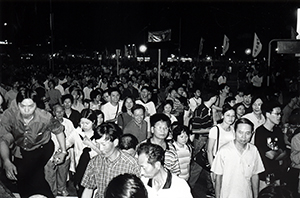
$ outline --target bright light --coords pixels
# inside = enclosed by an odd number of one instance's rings
[[[247,55],[250,55],[251,53],[251,49],[249,48],[248,47],[245,51],[246,56]]]
[[[139,47],[139,51],[142,53],[145,53],[147,49],[148,48],[144,45],[142,45]]]
[[[9,24],[5,23],[4,22],[4,26],[7,26]]]

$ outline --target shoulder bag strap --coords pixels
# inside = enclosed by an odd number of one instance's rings
[[[216,124],[217,130],[217,144],[216,151],[218,151],[219,145],[219,139],[220,133],[219,128]]]

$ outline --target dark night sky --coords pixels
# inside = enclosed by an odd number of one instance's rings
[[[252,48],[255,31],[263,44],[263,52],[266,56],[268,42],[273,38],[290,39],[290,27],[296,28],[296,10],[300,4],[293,1],[266,2],[262,1],[247,2],[237,1],[228,1],[224,3],[214,1],[210,2],[206,1],[159,1],[110,1],[52,1],[52,8],[54,19],[54,49],[62,49],[65,44],[70,48],[77,48],[102,51],[106,48],[112,51],[117,48],[123,49],[125,44],[134,44],[139,45],[145,43],[148,31],[172,29],[172,41],[166,46],[174,51],[178,47],[181,23],[181,54],[197,55],[199,43],[201,36],[205,39],[203,54],[213,54],[213,47],[217,46],[220,50],[225,33],[230,39],[229,55],[234,49],[237,53],[243,53],[246,48]],[[50,9],[50,1],[31,1],[27,2],[7,1],[0,0],[1,24],[1,40],[7,38],[19,46],[40,44],[45,45],[50,33],[49,17]],[[3,28],[4,22],[9,24]]]

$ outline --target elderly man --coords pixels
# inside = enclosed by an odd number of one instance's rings
[[[51,139],[51,132],[55,134],[59,143],[60,151],[54,157],[56,165],[63,162],[67,154],[65,144],[65,139],[63,131],[64,127],[47,112],[36,107],[37,99],[36,93],[28,89],[23,92],[19,92],[16,98],[18,108],[12,108],[5,111],[0,126],[0,153],[3,160],[3,168],[5,169],[7,177],[12,180],[17,180],[19,193],[20,193],[21,197],[28,197],[35,194],[39,194],[44,195],[49,198],[54,197],[44,175],[44,167],[52,155],[54,150],[54,145]],[[15,153],[14,163],[12,163],[10,155],[10,149],[15,145],[20,151]]]
[[[138,163],[141,169],[142,180],[148,192],[149,198],[164,198],[168,197],[177,198],[192,198],[191,191],[190,193],[190,188],[185,180],[180,178],[165,168],[164,167],[164,151],[162,147],[158,145],[149,143],[143,143],[137,148],[138,158]]]

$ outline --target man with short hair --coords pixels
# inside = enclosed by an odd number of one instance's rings
[[[76,110],[72,108],[72,105],[74,101],[74,97],[70,94],[65,94],[67,95],[63,95],[61,99],[62,103],[62,105],[64,108],[64,117],[72,121],[73,124],[76,129],[79,125],[80,120],[81,118],[81,114]]]
[[[101,107],[101,110],[104,114],[104,121],[107,122],[116,122],[117,118],[117,117],[121,112],[123,101],[120,100],[120,91],[116,88],[110,88],[108,92],[110,96],[110,101],[105,104]]]
[[[118,148],[119,140],[122,135],[122,130],[114,123],[104,123],[99,126],[95,129],[96,146],[100,149],[100,154],[91,159],[87,167],[84,175],[82,179],[81,185],[85,188],[82,195],[85,198],[92,197],[95,189],[97,189],[96,198],[104,198],[104,192],[106,187],[113,178],[121,174],[128,173],[136,174],[138,177],[140,174],[140,170],[137,163],[136,159],[128,153],[123,152]]]
[[[7,109],[3,114],[0,125],[0,153],[3,160],[3,167],[8,178],[12,180],[17,180],[19,194],[23,197],[30,197],[31,195],[40,194],[50,198],[54,198],[48,183],[45,179],[44,171],[44,167],[52,155],[54,150],[54,145],[51,139],[51,133],[55,134],[59,144],[61,151],[54,155],[54,164],[61,164],[67,155],[65,143],[65,137],[63,131],[64,127],[47,112],[36,107],[37,95],[34,91],[27,89],[23,92],[19,92],[16,98],[18,108]],[[13,146],[17,146],[19,152],[15,154],[14,162],[12,163],[9,149]]]
[[[282,160],[286,157],[287,153],[286,152],[286,148],[284,140],[284,135],[281,130],[277,125],[281,122],[281,106],[279,102],[275,101],[269,101],[264,103],[263,103],[261,108],[266,119],[265,123],[256,129],[255,140],[254,142],[259,152],[265,168],[265,171],[259,174],[260,185],[260,190],[274,182],[278,184],[283,177],[283,175],[281,171],[280,162]]]
[[[148,198],[164,198],[168,197],[177,198],[192,198],[191,191],[190,193],[190,188],[184,179],[182,179],[177,176],[164,167],[164,151],[162,147],[158,145],[150,143],[144,143],[139,146],[137,150],[138,158],[138,163],[141,169],[141,173],[142,177],[141,178],[148,192]]]
[[[148,135],[147,133],[147,123],[144,119],[145,115],[145,108],[143,105],[138,104],[134,105],[132,109],[131,109],[133,114],[133,118],[125,127],[123,131],[125,135],[129,133],[135,136],[138,140],[138,142],[141,142],[149,137],[150,137],[150,132]]]

